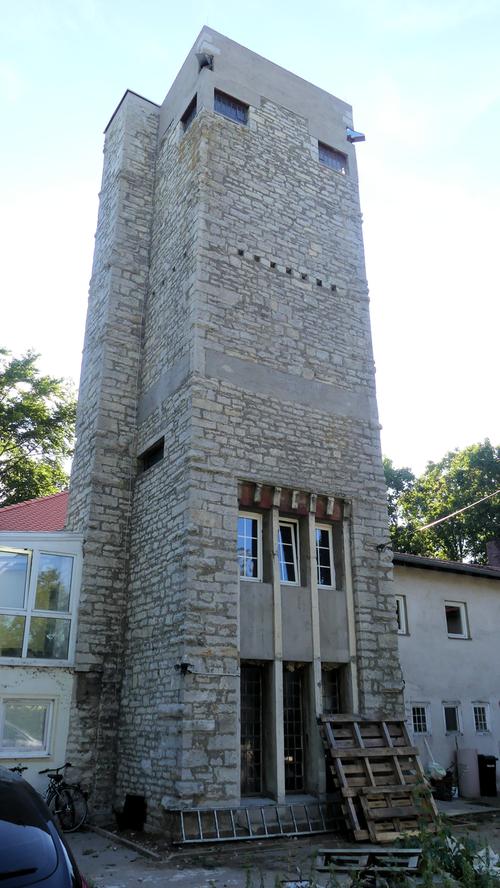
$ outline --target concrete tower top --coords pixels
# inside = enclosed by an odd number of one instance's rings
[[[172,126],[176,125],[196,95],[197,112],[205,108],[212,111],[214,88],[258,108],[262,98],[269,99],[308,120],[311,137],[335,147],[351,158],[351,169],[355,168],[353,146],[346,140],[346,127],[353,127],[352,109],[350,105],[285,69],[219,33],[205,26],[201,31],[160,107],[159,138]],[[112,121],[123,100],[124,95],[108,124]],[[144,98],[149,104],[156,104]]]
[[[309,120],[311,136],[337,146],[349,153],[350,146],[346,139],[345,128],[352,125],[352,107],[337,98],[208,27],[204,27],[201,31],[161,106],[159,138],[183,114],[189,102],[196,93],[198,111],[202,108],[213,109],[213,89],[218,89],[253,106],[260,106],[261,96],[270,99]]]

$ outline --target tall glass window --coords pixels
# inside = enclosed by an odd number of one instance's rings
[[[333,588],[335,587],[335,578],[333,548],[333,535],[331,526],[327,525],[316,525],[316,550],[317,578],[318,586]]]
[[[298,536],[298,522],[290,520],[279,520],[278,554],[280,571],[280,578],[282,583],[298,585],[299,581]]]
[[[238,538],[237,545],[239,564],[239,573],[241,579],[258,580],[262,579],[262,558],[261,547],[262,527],[261,516],[249,513],[240,513],[238,520]]]

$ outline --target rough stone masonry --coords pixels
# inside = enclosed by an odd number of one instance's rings
[[[69,757],[77,760],[92,791],[93,810],[104,814],[130,794],[145,796],[151,825],[172,809],[239,802],[241,797],[240,655],[244,640],[260,618],[271,644],[251,658],[267,675],[262,717],[266,751],[261,793],[282,801],[285,795],[283,679],[284,668],[302,668],[304,676],[304,792],[324,792],[318,749],[311,738],[321,702],[321,673],[327,642],[322,640],[331,612],[332,630],[346,637],[337,653],[329,648],[328,664],[341,667],[345,703],[371,713],[400,711],[402,700],[390,558],[376,547],[388,538],[355,153],[345,134],[352,121],[350,106],[205,27],[160,107],[128,90],[106,128],[103,176],[82,368],[76,450],[71,481],[68,528],[85,533],[84,561],[76,658],[77,688],[72,714]],[[250,514],[263,525],[262,582],[246,583],[238,565],[237,532],[243,490],[251,492]],[[318,591],[314,536],[320,500],[335,541],[338,588]],[[302,559],[295,591],[280,578],[279,526],[284,513],[295,523]],[[305,612],[310,641],[304,646],[295,630]],[[260,492],[264,485],[270,498],[266,511]]]

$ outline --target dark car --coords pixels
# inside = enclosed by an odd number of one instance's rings
[[[80,873],[69,849],[60,835],[47,807],[36,791],[23,779],[0,766],[0,885],[4,888],[23,888],[27,886],[45,888],[90,888]]]

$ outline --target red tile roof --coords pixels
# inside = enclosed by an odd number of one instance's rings
[[[63,530],[65,526],[68,500],[68,490],[59,493],[0,508],[0,531],[41,532],[50,532]]]

